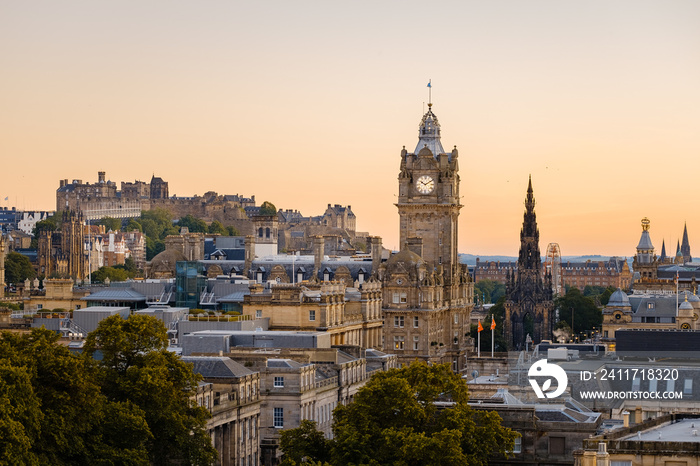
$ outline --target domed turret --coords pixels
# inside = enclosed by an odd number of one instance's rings
[[[435,158],[440,154],[445,152],[441,144],[440,137],[440,125],[435,115],[432,111],[432,105],[430,102],[428,110],[424,115],[419,126],[419,140],[414,153],[418,154],[423,148],[427,147],[432,153]]]

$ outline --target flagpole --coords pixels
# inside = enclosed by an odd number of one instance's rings
[[[478,353],[477,357],[480,358],[480,331],[478,331]]]
[[[492,343],[491,354],[491,358],[494,358],[494,348],[495,344],[494,337],[494,330],[493,325],[491,329]]]

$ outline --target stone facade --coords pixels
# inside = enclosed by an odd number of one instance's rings
[[[404,148],[400,154],[398,210],[400,219],[400,252],[375,269],[383,286],[384,345],[398,356],[400,363],[409,363],[416,359],[437,363],[448,363],[456,371],[463,370],[468,352],[469,314],[473,305],[473,282],[466,266],[459,263],[457,255],[458,219],[460,209],[458,152],[456,147],[450,152],[444,152],[441,142],[440,125],[430,105],[419,126],[419,140],[414,152],[410,153]]]
[[[38,249],[37,258],[39,275],[49,277],[56,275],[82,280],[88,276],[88,263],[84,241],[83,217],[81,212],[71,211],[64,211],[63,214],[61,230],[54,232],[42,231],[38,241]]]
[[[243,314],[252,318],[270,318],[269,325],[270,330],[324,331],[330,333],[332,345],[352,345],[364,348],[382,348],[381,299],[382,295],[380,283],[373,281],[366,282],[355,288],[348,287],[344,282],[304,282],[293,284],[276,284],[267,292],[260,286],[251,288],[251,293],[244,297],[242,309]]]

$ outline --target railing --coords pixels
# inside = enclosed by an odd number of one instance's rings
[[[324,380],[315,382],[315,388],[318,388],[331,385],[337,386],[338,382],[338,377],[336,376]]]
[[[237,315],[233,316],[225,315],[208,315],[186,314],[186,320],[189,321],[218,322],[227,322],[248,321],[253,319],[250,315]]]

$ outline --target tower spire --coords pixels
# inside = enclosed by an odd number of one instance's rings
[[[690,247],[688,238],[687,227],[687,221],[684,225],[684,230],[683,234],[682,243],[680,249],[684,259],[684,262],[692,262],[692,257],[690,251]]]

